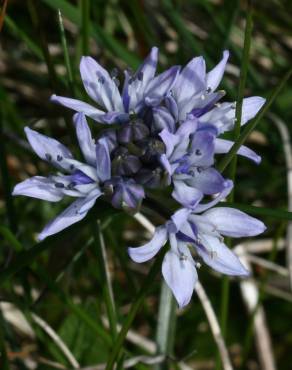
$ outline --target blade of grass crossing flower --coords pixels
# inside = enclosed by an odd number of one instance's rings
[[[233,134],[235,142],[237,140],[240,134],[241,123],[242,113],[242,106],[247,75],[249,58],[250,45],[251,41],[252,29],[252,9],[249,4],[247,14],[244,38],[244,43],[242,57],[242,61],[240,73],[240,77],[236,107],[235,117],[235,125]],[[227,327],[227,322],[229,302],[230,288],[230,283],[228,277],[224,277],[222,281],[221,308],[221,317],[220,319],[221,329],[223,337],[226,337]],[[235,178],[237,163],[237,155],[232,159],[230,167],[229,177],[235,184]],[[219,369],[221,368],[221,362],[220,353],[217,354],[216,368]],[[232,191],[228,197],[228,201],[233,202],[234,198],[234,187]],[[228,246],[231,247],[231,239],[228,238],[227,243]]]
[[[159,305],[158,321],[157,328],[156,337],[157,351],[159,355],[163,355],[167,356],[172,354],[174,340],[175,326],[175,322],[176,318],[175,311],[176,303],[172,293],[170,289],[167,285],[163,279],[161,286],[161,289]],[[163,363],[155,366],[155,370],[167,370],[167,363]]]
[[[66,37],[63,22],[62,15],[60,9],[58,9],[58,20],[61,38],[61,40],[63,51],[68,81],[68,86],[74,98],[75,94],[74,81],[73,77],[72,68],[69,55]]]
[[[103,293],[106,305],[107,311],[110,327],[112,338],[115,339],[117,334],[117,325],[116,310],[114,300],[113,293],[110,276],[109,267],[103,235],[101,229],[100,222],[98,221],[92,223],[92,229],[94,237],[93,250],[96,256],[98,261],[101,281],[103,288]]]
[[[132,303],[130,310],[127,316],[115,342],[111,353],[106,366],[106,370],[112,370],[116,361],[120,354],[124,341],[132,323],[138,311],[142,305],[146,296],[150,290],[153,284],[155,278],[161,267],[162,260],[166,251],[167,250],[160,252],[150,270],[147,276],[144,281],[144,282]]]
[[[292,66],[283,77],[278,84],[256,116],[243,130],[237,141],[233,145],[229,151],[222,160],[217,167],[220,172],[223,172],[228,165],[236,154],[241,145],[246,141],[250,134],[255,128],[269,109],[275,100],[278,96],[282,89],[290,78],[292,74]]]

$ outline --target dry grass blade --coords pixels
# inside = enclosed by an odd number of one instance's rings
[[[222,335],[218,320],[212,306],[210,301],[203,287],[199,281],[196,284],[195,288],[202,305],[207,317],[213,336],[218,348],[224,370],[231,370],[233,369],[227,348]]]
[[[259,302],[259,290],[257,285],[253,278],[249,278],[251,279],[240,281],[240,287],[243,298],[249,313],[254,316],[254,327],[256,344],[258,351],[259,358],[262,370],[276,370],[276,367],[273,352],[273,348],[266,320],[266,318],[263,306]],[[241,262],[251,271],[251,266],[248,259],[245,255],[246,246],[243,244],[234,247],[234,252],[238,255],[240,255]]]
[[[0,18],[0,32],[1,32],[3,25],[5,16],[8,3],[8,0],[3,0],[3,4],[1,5]]]
[[[292,150],[289,131],[286,124],[277,116],[274,114],[270,113],[269,117],[274,124],[275,124],[279,131],[283,144],[283,149],[285,157],[286,165],[287,177],[288,199],[288,211],[292,212]],[[290,285],[292,291],[292,222],[290,221],[287,228],[287,267],[289,271]]]

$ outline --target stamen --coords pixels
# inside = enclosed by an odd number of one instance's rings
[[[62,161],[63,157],[61,155],[57,155],[57,161],[60,161],[58,162]]]
[[[112,79],[117,87],[121,86],[120,85],[120,82],[118,78],[114,77]]]
[[[196,262],[195,264],[196,268],[200,269],[202,265],[201,264],[200,262]]]
[[[186,255],[184,253],[180,253],[179,259],[181,260],[179,261],[184,261],[188,259]]]
[[[105,78],[103,76],[99,76],[98,81],[100,84],[104,84],[105,82]]]
[[[55,187],[58,188],[63,188],[66,186],[62,183],[60,182],[56,182],[58,183],[55,183]]]
[[[206,98],[206,97],[203,93],[200,98],[202,99],[200,100],[205,100]]]
[[[217,252],[213,250],[211,252],[210,250],[210,255],[211,259],[216,259],[217,257]]]
[[[197,156],[201,156],[202,154],[201,150],[197,149],[195,152],[195,153]]]
[[[221,103],[215,103],[214,106],[218,108],[222,107],[221,106]]]
[[[117,77],[118,77],[119,73],[119,70],[117,68],[113,68],[111,72],[110,71],[110,75],[113,79]]]
[[[45,156],[48,161],[51,161],[52,159],[52,158],[51,154],[47,153],[45,153]]]
[[[211,87],[208,87],[206,91],[207,95],[208,94],[212,91]]]
[[[67,187],[69,190],[73,190],[76,185],[76,183],[74,182],[70,182],[72,183],[69,183]]]
[[[69,168],[71,169],[69,170],[74,170],[75,168],[75,167],[72,163]]]
[[[141,80],[142,82],[143,78],[144,75],[142,71],[141,71],[137,74],[137,78],[140,82]]]

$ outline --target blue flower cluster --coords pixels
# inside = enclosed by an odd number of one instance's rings
[[[233,252],[224,245],[223,236],[239,237],[256,235],[264,231],[265,227],[260,221],[232,208],[214,206],[229,194],[233,186],[232,181],[224,178],[214,167],[214,155],[228,152],[234,142],[219,138],[222,133],[234,128],[236,102],[220,102],[225,93],[221,90],[216,90],[222,78],[229,55],[228,51],[224,51],[222,60],[210,71],[206,72],[204,57],[195,57],[183,68],[175,66],[156,76],[158,49],[154,47],[143,63],[135,73],[129,70],[124,71],[124,82],[120,92],[118,71],[114,70],[111,74],[90,57],[83,57],[80,64],[80,72],[85,90],[95,104],[91,105],[79,100],[53,95],[51,100],[76,111],[74,118],[76,133],[85,162],[76,160],[68,149],[57,141],[26,127],[25,132],[32,148],[40,158],[52,164],[59,172],[48,177],[35,176],[15,186],[13,193],[55,202],[59,201],[65,196],[76,197],[75,201],[56,218],[47,225],[39,235],[41,240],[83,219],[99,197],[103,197],[115,207],[134,212],[138,211],[145,194],[145,190],[172,186],[172,196],[181,206],[164,225],[158,227],[151,241],[142,247],[129,248],[129,254],[134,261],[143,262],[153,257],[166,242],[170,240],[170,249],[163,259],[162,272],[167,283],[172,290],[180,307],[185,306],[190,300],[197,277],[195,258],[200,258],[211,267],[224,274],[246,276],[247,272]],[[243,100],[241,125],[254,117],[265,102],[262,97],[250,97]],[[105,127],[97,138],[93,138],[85,117],[89,117]],[[243,145],[237,153],[259,163],[261,157]],[[211,200],[205,202],[205,196],[212,196]]]

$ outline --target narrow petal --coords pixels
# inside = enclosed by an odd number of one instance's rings
[[[164,129],[159,135],[164,143],[166,147],[166,156],[169,158],[173,152],[175,147],[178,143],[179,141],[179,137],[173,134],[166,129]]]
[[[157,47],[152,47],[151,51],[137,71],[135,75],[142,80],[144,86],[145,85],[146,86],[155,75],[156,71],[157,64],[158,58],[158,53],[159,51]]]
[[[190,215],[191,210],[187,208],[182,208],[177,211],[171,216],[171,220],[173,224],[171,229],[169,229],[169,231],[175,233],[179,231],[184,223],[186,223],[189,215]]]
[[[209,210],[203,214],[205,215],[216,228],[219,233],[227,236],[234,237],[239,237],[254,236],[260,234],[265,231],[266,227],[261,221],[248,215],[243,212],[233,208],[223,207],[218,207]]]
[[[76,113],[73,118],[75,126],[77,136],[80,148],[81,148],[83,155],[88,164],[95,166],[96,161],[96,157],[95,144],[93,139],[92,138],[91,132],[88,125],[84,114],[82,113]]]
[[[182,181],[174,181],[174,190],[172,193],[172,197],[185,207],[188,208],[196,208],[196,207],[201,200],[203,196],[202,192],[199,190],[195,188],[193,188],[189,186]]]
[[[215,197],[212,201],[202,204],[197,205],[194,210],[194,213],[200,213],[212,207],[217,204],[222,200],[228,196],[228,195],[231,191],[233,187],[233,182],[230,180],[226,180],[224,184],[225,186],[224,190]]]
[[[200,171],[196,171],[194,175],[191,179],[187,180],[187,184],[198,189],[203,193],[207,195],[209,195],[216,194],[221,192],[225,189],[226,185],[225,181],[226,181],[218,171],[213,168],[209,168],[205,169],[200,169]]]
[[[217,88],[220,83],[224,73],[227,61],[229,57],[229,51],[225,50],[223,53],[223,57],[221,61],[208,73],[207,72],[206,81],[207,88],[210,88],[212,92],[213,91]]]
[[[17,195],[21,195],[53,202],[57,202],[61,200],[64,195],[62,189],[55,187],[55,182],[48,178],[40,176],[34,176],[34,177],[27,179],[20,183],[15,186],[12,195],[16,196]]]
[[[77,112],[83,113],[94,120],[99,122],[104,113],[103,111],[96,108],[84,102],[78,100],[65,97],[58,96],[56,95],[52,95],[50,99],[53,102],[57,103],[66,107],[72,109]]]
[[[215,153],[219,154],[228,153],[234,143],[235,142],[223,139],[217,138],[215,140]],[[243,145],[240,148],[237,152],[237,154],[245,157],[253,161],[258,165],[261,161],[261,157],[254,152],[254,151]]]
[[[132,260],[139,263],[147,261],[156,255],[159,251],[165,244],[167,240],[167,231],[165,227],[161,226],[162,227],[157,227],[152,239],[147,243],[144,245],[140,247],[135,248],[129,247],[128,250],[129,256],[130,256]]]
[[[155,109],[154,107],[152,111],[153,115],[153,120],[152,127],[154,132],[159,132],[165,129],[167,129],[169,132],[174,133],[175,127],[175,122],[173,117],[165,107],[156,107]]]
[[[205,263],[215,270],[219,272],[228,275],[243,276],[247,276],[250,274],[241,263],[237,256],[223,243],[219,241],[217,237],[206,235],[200,235],[202,245],[198,245],[196,248],[197,252],[201,257]]]
[[[101,138],[103,139],[99,139],[96,145],[96,167],[98,178],[103,182],[111,178],[111,162],[109,150],[109,146],[107,141],[106,138]]]
[[[196,94],[200,91],[205,91],[206,87],[205,80],[206,72],[206,68],[205,61],[203,57],[196,57],[189,62],[183,69],[180,74],[174,86],[173,91],[174,96],[177,102],[179,107],[181,106]]]
[[[180,68],[179,66],[173,66],[166,71],[156,77],[152,80],[151,80],[146,89],[144,95],[146,104],[151,106],[154,105],[158,105],[171,89],[176,79],[179,72]]]
[[[191,255],[187,247],[182,243],[180,243],[179,248],[179,252],[177,252],[172,249],[165,255],[162,265],[162,273],[165,280],[167,284],[172,291],[177,301],[180,308],[182,308],[188,304],[192,296],[195,284],[198,279],[197,272]]]
[[[84,86],[89,96],[102,107],[106,108],[107,111],[122,111],[124,110],[121,97],[118,88],[116,84],[105,69],[98,64],[93,58],[85,56],[81,58],[80,67],[80,72]]]
[[[40,158],[49,162],[56,167],[61,168],[67,168],[67,164],[65,163],[64,159],[68,159],[72,158],[72,154],[65,146],[56,140],[48,137],[33,130],[26,126],[24,129],[28,140],[32,148],[35,152]]]
[[[211,166],[214,162],[214,154],[215,140],[214,136],[211,132],[205,131],[198,131],[194,136],[192,140],[191,147],[192,153],[190,157],[190,161],[192,165],[199,166]]]
[[[266,99],[256,96],[252,96],[254,97],[250,97],[243,99],[241,125],[243,125],[256,116],[256,115],[265,103]]]
[[[90,193],[87,197],[79,198],[75,201],[58,216],[45,227],[43,231],[39,234],[38,239],[42,240],[49,236],[57,233],[61,231],[75,223],[83,219],[86,215],[90,208],[92,208],[95,203],[96,199],[103,194],[97,189]]]

